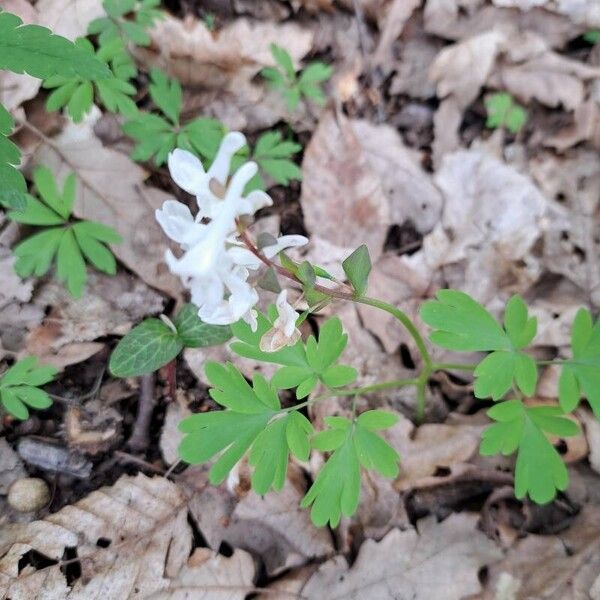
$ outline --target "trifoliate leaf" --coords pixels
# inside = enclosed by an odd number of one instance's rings
[[[581,394],[586,397],[596,417],[600,420],[600,319],[594,323],[590,311],[580,308],[573,323],[571,335],[572,358],[566,362],[562,368],[559,384],[559,398],[561,407],[567,412],[574,410],[578,405]]]
[[[421,319],[435,329],[429,338],[441,347],[459,351],[494,351],[477,366],[474,372],[476,379],[474,391],[477,398],[490,397],[495,400],[500,399],[511,387],[514,380],[521,391],[527,395],[533,395],[537,382],[537,367],[534,359],[520,350],[533,341],[537,330],[537,322],[534,316],[529,318],[526,305],[520,297],[514,295],[507,304],[504,320],[505,330],[483,306],[464,293],[453,290],[440,290],[437,295],[437,300],[428,301],[421,307]]]
[[[203,322],[198,316],[198,308],[192,304],[186,304],[179,312],[174,321],[180,339],[184,347],[195,348],[205,347],[223,344],[232,337],[230,326],[211,325]]]
[[[57,279],[65,282],[66,286],[74,297],[81,297],[87,277],[84,258],[97,269],[109,274],[116,273],[116,261],[111,251],[102,244],[121,242],[121,236],[111,228],[101,224],[89,221],[81,221],[71,225],[69,221],[76,193],[76,182],[73,173],[66,177],[62,190],[58,189],[54,176],[50,170],[44,167],[40,167],[34,171],[34,180],[37,190],[43,202],[27,194],[25,208],[21,211],[9,211],[9,217],[15,221],[29,225],[42,226],[61,225],[47,231],[28,237],[17,245],[14,250],[16,257],[15,270],[22,278],[31,275],[40,276],[46,273],[56,258]]]
[[[482,455],[491,455],[499,453],[507,455],[517,451],[517,457],[515,473],[515,495],[519,498],[524,498],[527,494],[534,501],[541,504],[551,501],[558,491],[566,489],[568,485],[568,477],[567,470],[557,451],[544,434],[556,435],[561,437],[577,435],[580,431],[576,424],[564,416],[560,408],[547,406],[526,407],[520,400],[507,400],[493,407],[487,413],[496,423],[483,432],[480,450]]]
[[[324,420],[330,428],[314,436],[311,443],[317,449],[333,452],[302,501],[301,506],[306,507],[312,504],[311,519],[316,526],[323,526],[329,522],[332,528],[338,525],[342,515],[351,516],[357,509],[360,492],[360,467],[375,470],[384,477],[393,478],[398,475],[400,458],[397,452],[382,438],[371,431],[375,429],[383,429],[395,424],[396,417],[384,411],[369,411],[360,416],[354,423],[341,417],[328,417]],[[370,417],[370,412],[377,413]]]
[[[6,411],[16,418],[23,420],[28,418],[29,414],[28,406],[32,408],[45,409],[52,405],[52,401],[46,392],[37,387],[53,381],[57,372],[56,368],[49,366],[37,366],[38,361],[37,357],[27,357],[17,362],[0,377],[0,400]]]
[[[141,375],[155,371],[168,363],[176,357],[182,349],[183,345],[176,332],[159,319],[151,318],[143,321],[122,338],[111,355],[109,366],[110,372],[116,377],[128,377]]]
[[[183,460],[195,464],[217,457],[209,473],[211,483],[220,484],[237,462],[250,450],[249,463],[254,469],[251,480],[253,489],[259,494],[265,494],[270,488],[281,489],[285,481],[290,450],[302,460],[308,459],[309,437],[314,429],[304,416],[293,411],[281,411],[280,403],[274,388],[259,374],[254,375],[252,387],[232,364],[207,363],[206,374],[213,387],[209,393],[225,410],[192,415],[181,422],[180,430],[186,434],[179,448],[179,453]]]
[[[508,93],[504,92],[500,92],[491,95],[486,99],[485,103],[488,115],[486,123],[486,127],[491,128],[505,127],[512,133],[516,133],[523,127],[527,120],[527,113],[525,109],[514,101],[513,97]]]
[[[65,38],[54,34],[50,30],[38,25],[23,25],[21,18],[7,12],[0,12],[0,70],[8,70],[17,73],[27,73],[37,78],[44,79],[54,75],[61,75],[67,77],[79,76],[89,80],[111,76],[108,68],[100,61]]]
[[[343,270],[355,291],[358,296],[362,296],[366,291],[368,283],[368,279],[372,266],[367,245],[361,245],[348,256],[342,263]]]

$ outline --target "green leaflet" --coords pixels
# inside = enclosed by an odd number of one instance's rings
[[[343,333],[341,321],[337,318],[332,318],[325,322],[320,329],[318,342],[314,336],[309,337],[305,345],[300,340],[294,345],[271,353],[262,351],[259,346],[261,337],[271,328],[274,316],[272,314],[270,319],[263,315],[259,315],[257,331],[253,333],[247,324],[241,321],[231,326],[233,334],[238,340],[231,344],[231,349],[241,356],[267,362],[283,365],[272,378],[272,384],[279,389],[287,389],[296,388],[296,395],[298,399],[308,396],[320,380],[329,387],[341,387],[351,383],[357,378],[357,372],[353,367],[335,364],[341,355],[347,344],[347,335]]]
[[[515,102],[511,94],[504,92],[498,92],[489,96],[485,101],[488,117],[487,115],[486,127],[491,128],[505,127],[509,131],[514,134],[518,133],[526,123],[527,119],[527,112],[522,106]]]
[[[518,499],[529,495],[532,500],[540,504],[547,503],[555,497],[556,492],[566,489],[568,485],[568,477],[567,470],[559,454],[547,438],[547,434],[565,437],[579,434],[579,428],[574,422],[564,416],[560,408],[548,406],[527,407],[519,400],[509,400],[500,403],[490,409],[487,414],[496,422],[483,432],[480,450],[482,455],[491,455],[499,453],[507,455],[517,452],[517,459],[515,473],[515,493]]]
[[[0,377],[0,400],[5,410],[18,419],[23,420],[27,419],[29,415],[29,408],[44,409],[52,406],[52,401],[46,392],[38,387],[53,380],[57,372],[56,368],[49,366],[37,366],[38,361],[36,357],[30,356],[17,362]]]
[[[562,368],[559,384],[559,398],[560,404],[564,411],[569,412],[575,409],[579,403],[582,394],[586,397],[592,408],[596,417],[600,419],[600,321],[593,322],[591,313],[585,309],[580,309],[577,314],[573,323],[571,336],[572,358],[566,362]]]
[[[476,377],[475,396],[479,398],[490,397],[496,401],[510,390],[514,382],[525,395],[532,395],[535,391],[538,373],[535,361],[521,350],[531,343],[537,331],[537,322],[535,317],[529,317],[527,307],[519,296],[513,296],[508,302],[504,314],[504,329],[484,307],[465,293],[454,290],[440,290],[437,294],[437,299],[423,303],[420,314],[424,322],[434,329],[429,338],[436,344],[447,349],[462,351],[493,351],[477,367],[474,372]]]
[[[251,387],[232,364],[207,363],[206,374],[213,387],[209,393],[225,410],[192,415],[180,422],[180,430],[186,434],[178,449],[182,459],[193,464],[201,463],[216,457],[209,473],[209,479],[214,485],[222,482],[238,461],[250,450],[249,462],[254,468],[252,476],[252,486],[256,493],[264,494],[271,488],[278,490],[284,486],[290,450],[301,460],[307,460],[309,449],[309,437],[313,431],[311,423],[300,413],[281,411],[279,399],[274,388],[260,375],[255,374]]]
[[[16,73],[27,73],[35,77],[42,79],[55,75],[62,75],[67,77],[80,76],[89,79],[108,77],[110,73],[105,65],[92,56],[85,52],[65,38],[54,34],[47,28],[37,25],[24,25],[21,19],[17,16],[7,12],[0,12],[0,69],[12,71]]]
[[[93,106],[96,94],[107,110],[131,117],[137,114],[137,107],[132,98],[136,92],[135,87],[128,82],[129,78],[134,77],[137,73],[137,69],[131,59],[121,39],[115,39],[108,42],[95,52],[92,44],[86,38],[79,38],[75,43],[83,52],[87,52],[91,56],[95,56],[109,67],[111,76],[94,82],[87,81],[81,77],[68,77],[56,75],[45,80],[43,84],[44,88],[53,90],[49,95],[46,102],[46,107],[49,112],[56,111],[64,107],[74,122],[80,122]]]
[[[112,252],[104,245],[120,243],[121,239],[120,235],[110,227],[90,221],[71,222],[71,214],[76,194],[76,183],[74,173],[66,177],[62,191],[58,189],[52,172],[45,167],[38,167],[34,172],[33,179],[41,199],[25,194],[25,205],[23,209],[10,211],[7,215],[14,221],[28,225],[48,228],[43,231],[32,235],[20,242],[14,249],[14,253],[17,258],[14,269],[20,277],[43,276],[55,262],[57,278],[64,283],[73,297],[78,298],[82,295],[87,278],[86,261],[97,269],[108,274],[114,274],[116,270],[116,262]]]
[[[311,518],[316,526],[323,526],[329,523],[333,528],[338,525],[342,515],[351,516],[357,510],[360,493],[360,467],[374,470],[388,478],[395,478],[399,472],[399,454],[383,439],[372,431],[388,428],[397,422],[397,415],[384,411],[378,410],[365,412],[353,422],[341,417],[326,417],[325,422],[330,428],[317,434],[312,441],[313,447],[322,451],[333,451],[300,504],[304,507],[311,506]]]
[[[290,111],[295,110],[303,97],[309,99],[318,104],[324,104],[326,100],[321,85],[331,77],[333,70],[330,66],[320,62],[312,62],[298,75],[288,52],[283,48],[275,44],[270,44],[270,51],[277,66],[264,68],[260,73],[272,88],[280,90]]]
[[[186,304],[175,317],[173,325],[156,318],[147,319],[135,327],[121,339],[111,356],[109,366],[111,373],[118,377],[136,376],[155,371],[170,362],[186,347],[195,348],[219,345],[231,338],[231,327],[206,324],[199,319],[197,306]]]

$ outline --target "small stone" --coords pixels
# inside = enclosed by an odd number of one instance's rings
[[[51,498],[49,488],[47,484],[43,479],[37,478],[24,478],[15,481],[9,488],[7,500],[10,506],[14,509],[20,512],[33,512],[39,510],[49,503]]]

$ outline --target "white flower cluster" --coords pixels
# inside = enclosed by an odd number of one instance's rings
[[[167,236],[180,245],[184,254],[178,259],[168,249],[165,258],[171,272],[179,276],[191,292],[191,300],[199,309],[198,315],[205,323],[225,325],[243,319],[256,329],[256,312],[254,308],[258,300],[258,293],[248,281],[250,271],[258,269],[262,263],[238,238],[238,217],[252,215],[261,208],[272,204],[271,198],[264,191],[252,191],[244,197],[244,188],[258,170],[255,162],[246,162],[229,178],[231,158],[247,142],[240,132],[231,132],[226,135],[210,168],[206,172],[199,159],[189,152],[178,148],[169,155],[168,164],[171,176],[177,185],[196,197],[198,211],[195,218],[186,205],[175,200],[167,200],[156,214],[156,218]],[[295,322],[298,315],[288,303],[283,292],[277,302],[280,318],[277,324],[278,331],[289,331],[291,337],[279,340],[280,346],[296,337]],[[308,240],[300,235],[284,235],[274,244],[261,249],[263,255],[270,260],[286,248],[304,245]],[[278,338],[269,347],[277,345]]]

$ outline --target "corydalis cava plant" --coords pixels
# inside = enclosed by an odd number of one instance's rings
[[[156,218],[168,237],[179,244],[183,253],[178,259],[169,249],[165,256],[170,270],[181,278],[185,286],[190,289],[192,302],[198,307],[198,316],[205,324],[228,325],[244,318],[255,330],[257,325],[254,307],[259,300],[257,291],[248,281],[251,271],[256,271],[262,264],[261,260],[245,246],[238,236],[240,231],[239,218],[253,216],[257,210],[272,204],[272,200],[265,192],[256,190],[244,195],[244,189],[257,172],[257,165],[253,162],[245,163],[229,178],[231,159],[247,142],[240,132],[231,132],[224,137],[216,157],[209,169],[205,170],[200,160],[188,151],[177,149],[169,155],[168,163],[171,176],[180,187],[196,197],[198,211],[194,217],[185,204],[172,200],[166,201],[161,209],[156,211]],[[273,244],[262,249],[264,256],[271,259],[284,249],[305,244],[308,240],[302,236],[282,236]]]
[[[227,329],[210,334],[224,340],[234,336],[229,349],[241,356],[276,366],[270,381],[256,373],[250,383],[233,364],[206,364],[206,376],[211,385],[210,395],[223,410],[194,414],[180,423],[184,437],[178,452],[189,463],[213,462],[208,476],[214,485],[223,482],[245,455],[252,470],[252,488],[260,494],[283,488],[290,456],[305,463],[312,452],[323,452],[325,461],[300,505],[310,507],[314,524],[337,526],[342,517],[354,514],[360,497],[361,470],[373,470],[390,479],[398,476],[400,456],[379,431],[395,426],[397,415],[377,409],[358,414],[356,401],[349,403],[347,417],[324,417],[324,429],[317,433],[303,412],[315,403],[333,396],[352,397],[410,385],[416,389],[416,421],[422,420],[428,383],[435,371],[470,371],[475,379],[473,395],[493,406],[486,412],[494,423],[482,433],[481,454],[515,454],[515,496],[544,504],[568,487],[568,473],[551,437],[575,436],[580,429],[569,416],[584,393],[598,417],[600,400],[600,322],[594,322],[589,312],[582,309],[573,323],[572,358],[539,361],[528,351],[537,333],[537,322],[520,296],[513,296],[507,303],[502,324],[471,296],[455,290],[441,290],[421,307],[420,317],[432,330],[430,342],[453,352],[486,353],[478,363],[443,363],[435,362],[417,325],[397,307],[366,295],[371,264],[367,247],[361,246],[341,263],[348,282],[340,282],[318,266],[290,259],[283,250],[307,243],[301,236],[285,236],[266,246],[255,243],[247,227],[254,212],[272,202],[265,192],[244,193],[244,188],[256,171],[256,164],[248,162],[229,177],[231,157],[245,142],[240,132],[227,134],[216,158],[207,171],[195,156],[178,149],[168,159],[173,180],[197,198],[198,211],[195,216],[181,203],[169,200],[156,215],[167,235],[182,247],[178,257],[167,251],[166,262],[190,290],[197,322],[179,318],[169,334],[160,323],[154,323],[173,357],[185,343],[187,323],[198,332],[191,342],[207,345],[207,322]],[[316,312],[334,300],[352,301],[390,313],[406,328],[419,355],[413,378],[354,386],[357,370],[340,362],[348,340],[340,320],[334,316],[321,324],[318,335],[302,339],[297,326],[311,312]],[[256,310],[258,291],[253,284],[261,264],[270,267],[274,280],[268,288],[275,289],[282,279],[300,290],[308,308],[300,317],[287,300],[287,288],[279,293],[276,304],[264,315]],[[557,406],[537,406],[534,400],[539,369],[551,363],[562,367]],[[292,390],[298,402],[282,407],[279,390]]]

